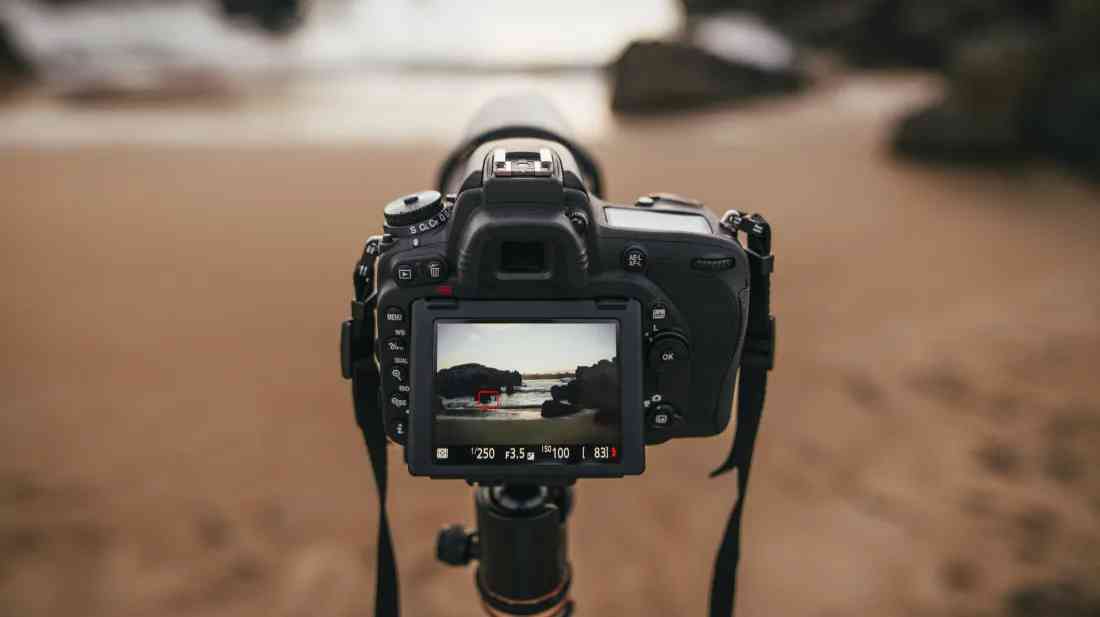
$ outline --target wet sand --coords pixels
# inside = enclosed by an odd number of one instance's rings
[[[1100,586],[1100,393],[1095,364],[1100,342],[1100,191],[1041,163],[1007,172],[948,171],[903,165],[884,156],[885,127],[906,102],[925,96],[911,81],[874,78],[761,107],[620,122],[592,148],[605,166],[612,198],[625,201],[655,189],[694,195],[719,211],[732,207],[765,212],[776,228],[777,269],[773,286],[781,336],[748,507],[739,607],[742,615],[1026,615],[1043,593],[1020,593],[1048,583],[1074,583],[1086,597]],[[373,485],[337,360],[337,327],[347,308],[351,265],[389,198],[429,184],[447,145],[343,145],[14,148],[0,150],[0,191],[4,203],[3,412],[0,416],[0,616],[199,615],[369,615],[375,528]],[[704,615],[713,551],[735,492],[734,478],[706,479],[728,449],[730,433],[717,438],[674,442],[647,450],[647,473],[635,479],[581,482],[570,537],[580,615]],[[467,485],[412,477],[391,469],[392,509],[407,615],[479,615],[470,572],[446,568],[434,560],[434,535],[441,526],[473,518]]]
[[[618,426],[609,426],[596,423],[594,417],[598,409],[584,409],[572,415],[550,418],[540,418],[541,410],[535,409],[535,419],[523,418],[486,420],[475,415],[461,416],[442,416],[437,419],[437,430],[439,435],[446,435],[435,439],[449,445],[525,445],[618,444],[621,433]],[[480,410],[473,410],[473,414],[485,414]]]

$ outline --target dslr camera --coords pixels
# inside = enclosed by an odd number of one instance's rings
[[[570,137],[556,111],[540,98],[501,98],[481,110],[462,144],[445,160],[436,188],[404,195],[385,205],[382,234],[370,238],[355,269],[352,319],[343,324],[341,351],[344,377],[377,372],[377,382],[355,386],[358,407],[374,409],[389,440],[404,447],[404,458],[412,474],[489,484],[513,482],[560,484],[586,477],[616,477],[644,472],[646,446],[676,438],[714,436],[728,427],[739,366],[764,371],[771,369],[774,329],[767,302],[771,231],[764,219],[731,211],[719,217],[695,199],[655,192],[623,205],[602,200],[602,177],[592,157]],[[741,395],[763,396],[762,386]]]

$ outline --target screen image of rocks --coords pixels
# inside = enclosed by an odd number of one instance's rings
[[[443,322],[436,325],[436,371],[434,381],[435,443],[439,445],[612,444],[619,442],[620,404],[619,366],[616,355],[617,323],[604,321],[577,323],[483,323]]]

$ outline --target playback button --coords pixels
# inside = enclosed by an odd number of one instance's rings
[[[399,286],[412,286],[420,283],[419,278],[418,265],[414,262],[404,262],[396,265],[394,269],[394,278]]]

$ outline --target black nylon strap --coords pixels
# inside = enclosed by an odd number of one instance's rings
[[[375,617],[397,617],[399,613],[398,578],[386,505],[388,463],[383,421],[378,399],[379,374],[373,358],[368,357],[357,361],[353,378],[353,394],[356,418],[364,437],[372,467],[379,500],[379,522],[377,546],[376,574]]]
[[[770,226],[758,214],[744,219],[737,213],[731,213],[722,222],[730,221],[727,228],[735,234],[739,230],[747,233],[750,276],[750,296],[746,335],[738,378],[737,421],[733,443],[728,457],[718,469],[711,473],[712,478],[737,468],[738,496],[727,522],[715,562],[710,594],[709,617],[729,617],[734,614],[737,570],[740,556],[741,525],[755,441],[762,415],[767,383],[767,374],[774,362],[775,321],[770,314],[770,277],[772,266]]]
[[[374,263],[381,246],[375,237],[367,242],[363,256],[355,270],[356,300],[353,304],[350,343],[352,390],[356,421],[363,435],[370,459],[379,500],[379,521],[377,545],[375,603],[375,617],[399,617],[399,583],[386,504],[388,467],[384,418],[379,394],[380,376],[373,352],[374,334],[373,293]]]

